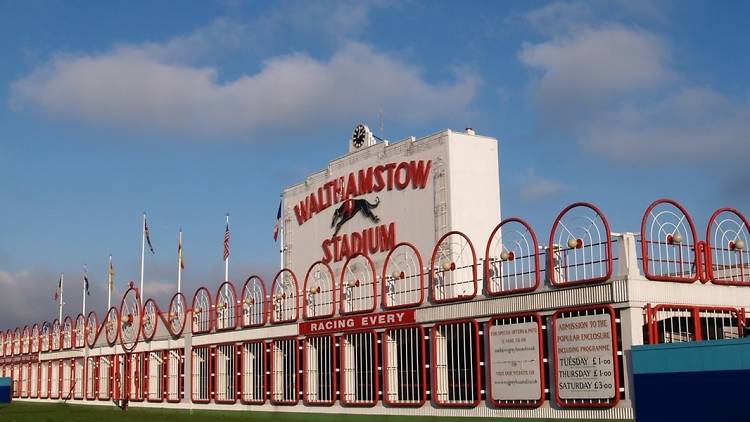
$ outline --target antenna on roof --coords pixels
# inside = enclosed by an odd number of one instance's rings
[[[384,117],[383,108],[381,107],[379,111],[379,112],[380,134],[381,138],[385,138],[384,133]]]

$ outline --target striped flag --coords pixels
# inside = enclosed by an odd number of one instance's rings
[[[84,288],[87,296],[90,296],[89,285],[89,280],[86,274],[84,274]]]
[[[180,269],[184,269],[185,268],[185,264],[182,251],[182,244],[181,235],[182,231],[180,229],[180,236],[178,242],[178,258]]]
[[[227,222],[225,231],[224,240],[224,261],[227,261],[229,257],[230,253],[230,238],[229,223]]]
[[[144,231],[147,243],[152,254],[155,254],[150,238],[150,236],[149,229],[147,223],[147,221],[144,217]]]
[[[277,242],[280,229],[281,219],[281,201],[280,201],[277,213],[275,227],[274,226],[273,238],[275,242],[276,240]]]

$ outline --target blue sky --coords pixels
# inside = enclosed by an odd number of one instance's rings
[[[146,259],[147,289],[163,302],[174,287],[177,228],[185,228],[185,291],[206,283],[213,291],[223,277],[222,246],[225,212],[231,213],[232,247],[230,278],[241,281],[252,272],[270,276],[279,260],[271,235],[280,191],[346,151],[346,139],[358,121],[367,122],[377,134],[393,140],[470,126],[499,140],[503,216],[522,215],[544,238],[560,208],[579,199],[596,203],[605,212],[614,231],[638,231],[643,210],[654,199],[667,195],[687,205],[702,232],[712,210],[727,205],[750,212],[748,156],[750,127],[748,3],[740,3],[619,1],[607,2],[240,2],[140,2],[0,1],[0,199],[0,327],[53,318],[57,314],[52,298],[59,271],[66,272],[66,313],[79,313],[81,266],[88,263],[93,290],[89,304],[102,312],[106,302],[105,278],[108,253],[113,253],[119,291],[139,274],[141,211],[148,211],[156,255]],[[384,112],[384,133],[380,133],[378,114]]]

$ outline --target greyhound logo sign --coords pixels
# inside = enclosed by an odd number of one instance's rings
[[[380,201],[379,197],[376,197],[375,202],[371,203],[365,199],[351,199],[347,200],[338,208],[334,212],[331,224],[331,228],[335,227],[334,236],[338,234],[343,225],[357,214],[361,212],[366,217],[374,223],[380,223],[380,218],[371,211],[379,206]]]

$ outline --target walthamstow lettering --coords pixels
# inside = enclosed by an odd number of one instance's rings
[[[342,176],[327,182],[315,190],[293,207],[297,221],[300,226],[317,214],[334,205],[349,199],[375,192],[398,190],[405,190],[411,185],[412,189],[422,189],[426,187],[431,167],[431,159],[397,163],[391,163],[375,166],[349,173],[348,176]]]
[[[415,322],[414,309],[376,314],[362,315],[317,321],[310,321],[299,323],[299,334],[304,335],[318,334],[338,332],[366,329],[374,329],[411,324]]]

